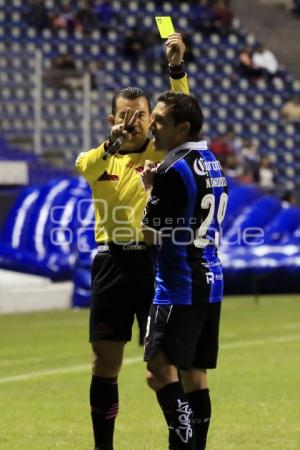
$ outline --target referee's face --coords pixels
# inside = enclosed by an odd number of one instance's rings
[[[138,110],[139,114],[135,123],[133,132],[130,135],[128,141],[123,145],[123,149],[129,152],[133,152],[140,149],[144,144],[146,140],[148,135],[150,118],[150,113],[147,99],[145,97],[141,97],[132,100],[121,97],[118,97],[116,101],[116,112],[114,118],[114,124],[116,125],[121,124],[124,120],[126,108],[131,108],[132,112]]]

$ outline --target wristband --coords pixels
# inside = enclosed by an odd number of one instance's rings
[[[169,71],[171,78],[175,79],[179,79],[184,77],[185,73],[184,66],[184,62],[183,59],[181,63],[177,65],[173,65],[169,63]]]

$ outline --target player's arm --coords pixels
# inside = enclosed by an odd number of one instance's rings
[[[183,61],[185,50],[185,45],[183,41],[180,33],[174,33],[166,40],[166,53],[169,65],[169,70],[172,90],[182,92],[189,95],[189,87],[187,74],[185,73]]]
[[[160,242],[160,234],[169,233],[176,225],[175,220],[181,208],[183,208],[187,200],[186,190],[180,175],[174,170],[163,171],[158,168],[153,180],[153,186],[150,198],[147,204],[145,215],[142,221],[143,226],[144,240],[148,245],[156,244]]]

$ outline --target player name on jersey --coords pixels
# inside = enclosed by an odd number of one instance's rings
[[[206,187],[208,188],[221,187],[225,187],[227,186],[227,182],[225,177],[218,177],[214,178],[207,178],[206,181]]]

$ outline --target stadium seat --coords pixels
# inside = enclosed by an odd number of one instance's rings
[[[233,222],[228,230],[224,235],[224,238],[227,244],[231,246],[240,245],[250,246],[264,243],[265,233],[265,228],[271,221],[275,214],[279,212],[281,208],[280,202],[277,198],[270,196],[264,196],[257,200],[249,206],[243,209],[242,213]]]
[[[250,205],[260,197],[262,196],[262,192],[254,186],[248,186],[238,185],[238,186],[230,188],[230,192],[226,215],[224,221],[222,225],[223,233],[226,234],[230,227],[233,223],[235,219],[239,216],[246,207]]]
[[[289,241],[293,233],[299,225],[300,221],[300,207],[283,207],[280,211],[268,225],[265,229],[265,244],[277,244]]]

